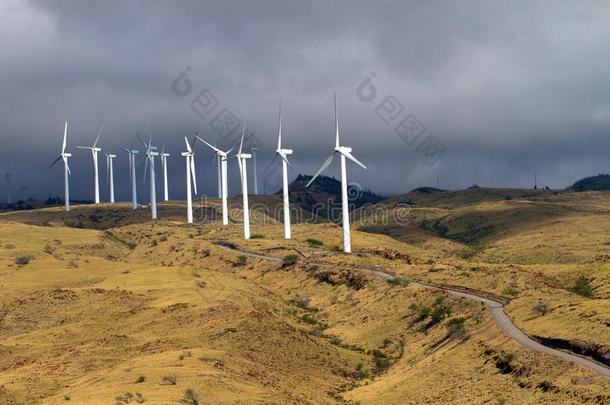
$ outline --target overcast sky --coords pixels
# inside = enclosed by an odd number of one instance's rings
[[[263,175],[276,149],[278,102],[283,101],[283,143],[294,150],[292,175],[315,172],[334,146],[332,91],[337,93],[342,143],[369,167],[367,171],[349,163],[348,179],[385,195],[402,193],[423,184],[455,189],[477,184],[485,186],[532,187],[535,171],[541,186],[564,187],[585,176],[608,171],[610,157],[610,6],[607,2],[373,1],[216,1],[47,1],[1,0],[0,9],[0,170],[13,173],[13,194],[26,185],[26,194],[44,197],[63,193],[62,165],[47,168],[60,152],[64,121],[68,121],[68,151],[73,152],[71,184],[74,198],[93,198],[91,154],[74,146],[91,144],[103,123],[102,148],[116,153],[115,173],[118,198],[129,199],[127,156],[120,147],[140,146],[133,131],[149,135],[151,127],[155,143],[173,155],[169,160],[170,192],[173,197],[184,197],[184,137],[197,133],[227,149],[241,132],[217,125],[231,115],[241,122],[247,112],[250,142],[258,143],[259,190],[278,188],[276,171]],[[198,145],[197,150],[198,182],[202,193],[215,194],[216,174],[211,152]],[[230,159],[230,194],[238,193],[236,160]],[[105,161],[101,155],[102,200],[106,200]],[[339,176],[336,163],[326,174]],[[1,201],[7,198],[3,181]]]

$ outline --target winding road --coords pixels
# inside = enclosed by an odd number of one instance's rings
[[[504,306],[501,302],[469,292],[465,292],[443,286],[439,286],[415,281],[408,280],[410,284],[422,288],[444,291],[453,296],[460,297],[482,303],[486,306],[498,327],[509,337],[517,342],[522,346],[527,349],[556,356],[591,370],[597,374],[603,376],[610,377],[610,368],[604,365],[578,355],[546,346],[531,338],[516,326],[504,310]],[[278,262],[282,262],[282,258],[255,253],[241,250],[220,244],[216,244],[216,246],[225,250],[245,255],[256,258]],[[397,280],[400,278],[388,273],[377,270],[354,268],[352,270],[371,274],[386,281]]]

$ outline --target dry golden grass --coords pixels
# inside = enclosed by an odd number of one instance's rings
[[[411,223],[418,236],[386,235],[353,231],[353,255],[340,253],[341,229],[333,224],[296,224],[293,241],[282,240],[283,227],[256,218],[251,232],[259,237],[244,242],[240,225],[224,227],[215,222],[188,227],[183,224],[183,202],[168,202],[160,206],[160,222],[149,224],[146,209],[132,215],[127,204],[77,207],[67,215],[55,208],[0,216],[0,403],[68,403],[162,403],[181,403],[186,389],[192,389],[203,403],[334,403],[343,401],[369,403],[497,403],[564,403],[609,401],[610,381],[554,357],[530,352],[507,338],[495,325],[483,306],[411,285],[393,285],[348,268],[375,268],[425,281],[464,286],[511,299],[506,311],[524,331],[532,335],[610,346],[608,335],[609,291],[608,266],[602,261],[586,260],[605,241],[602,217],[610,203],[596,193],[574,213],[568,208],[575,203],[570,194],[525,193],[529,201],[497,201],[477,190],[478,196],[452,196],[450,201],[434,200],[435,207],[414,209],[427,221],[451,214],[447,223],[457,235],[483,214],[487,225],[501,224],[520,223],[486,236],[474,246],[432,234],[428,228]],[[246,257],[219,247],[216,242],[228,243],[239,249],[279,257],[296,253],[299,262],[288,266],[268,260]],[[591,278],[596,299],[584,298],[567,290],[580,274]],[[565,245],[574,251],[567,262],[536,253],[536,239],[549,253]],[[577,233],[579,215],[588,218],[592,238]],[[441,306],[451,309],[437,322],[423,312]],[[537,198],[547,211],[552,203],[562,207],[538,221]],[[543,300],[549,309],[544,315],[534,309]],[[463,318],[457,331],[447,323],[454,318]],[[503,261],[496,258],[509,250],[514,255]],[[542,237],[535,232],[536,224],[544,225]],[[65,227],[66,223],[92,229]],[[28,263],[16,264],[25,256]]]

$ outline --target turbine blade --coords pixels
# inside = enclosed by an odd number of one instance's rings
[[[71,175],[71,172],[69,166],[67,157],[64,156],[63,158],[68,174]]]
[[[357,159],[350,153],[348,152],[344,152],[346,153],[342,153],[343,155],[358,165],[365,169],[367,169],[367,167]]]
[[[129,153],[129,181],[130,185],[131,185],[133,181],[132,176],[132,168],[133,160],[132,155],[133,154]]]
[[[63,156],[61,155],[49,165],[49,169],[51,167],[61,159],[62,159]]]
[[[148,169],[148,162],[150,158],[147,156],[145,159],[144,173],[143,178],[143,184],[147,183],[146,182],[147,173]]]
[[[278,145],[277,149],[280,150],[281,148],[282,127],[281,112],[281,102],[280,100],[279,107],[279,121],[278,140]]]
[[[93,145],[93,147],[96,147],[99,140],[101,136],[104,129],[105,124],[103,124],[101,128]]]
[[[76,148],[81,149],[87,149],[91,150],[93,149],[92,147],[80,146],[76,146]]]
[[[197,187],[196,174],[195,167],[194,154],[192,154],[190,160],[190,165],[191,173],[193,181],[193,185],[195,193],[196,196],[197,192]]]
[[[219,153],[222,153],[222,151],[215,147],[210,144],[203,139],[196,135],[195,138],[199,140],[209,147],[210,148],[215,151]]]
[[[136,132],[134,132],[137,137],[146,148],[148,148],[148,146],[141,136]]]
[[[186,137],[186,135],[184,138],[187,150],[190,153],[192,153],[192,150],[190,145]]]
[[[285,161],[289,168],[293,169],[292,165],[290,163],[286,157],[286,156],[279,154],[279,155],[282,159],[283,160]]]
[[[318,176],[331,164],[335,155],[335,153],[334,153],[329,156],[309,182],[307,183],[306,187],[309,187]]]
[[[238,154],[240,154],[241,156],[243,145],[243,140],[244,140],[246,124],[247,116],[244,119],[244,123],[242,131],[242,134],[240,142],[239,150]]]
[[[241,159],[241,157],[237,156],[238,161],[240,176],[240,180],[243,180],[243,167]]]
[[[67,122],[65,122],[64,134],[62,148],[62,153],[66,152],[65,151],[67,140]]]
[[[340,147],[339,134],[338,114],[337,112],[337,104],[336,93],[334,93],[334,109],[335,115],[336,143],[336,147]]]
[[[121,149],[128,153],[130,153],[130,150],[126,148],[122,147]]]

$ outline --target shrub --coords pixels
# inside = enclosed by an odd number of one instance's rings
[[[291,254],[284,256],[284,257],[282,261],[282,267],[286,267],[291,266],[297,263],[299,259],[299,256],[295,254]]]
[[[519,294],[519,290],[516,285],[515,283],[511,283],[503,290],[503,294],[513,297],[517,296]]]
[[[247,260],[247,256],[243,255],[239,255],[236,260],[233,264],[234,267],[244,266],[246,264]]]
[[[502,373],[507,374],[512,372],[513,371],[513,367],[512,363],[516,356],[514,353],[504,353],[496,359],[496,366]]]
[[[259,233],[255,233],[253,234],[252,234],[250,238],[253,239],[263,239],[267,237],[263,234]]]
[[[317,327],[312,327],[309,331],[308,333],[313,336],[320,337],[322,336],[322,329],[321,329]]]
[[[589,298],[593,297],[593,289],[591,285],[589,280],[584,276],[580,276],[575,282],[574,286],[568,289],[572,292],[585,297]]]
[[[6,243],[4,246],[5,249],[15,249],[15,245],[10,243]]]
[[[162,381],[167,384],[170,385],[176,385],[177,381],[177,377],[174,375],[166,375],[162,377]]]
[[[389,360],[388,360],[386,355],[378,350],[377,351],[376,349],[372,351],[373,358],[375,366],[373,371],[377,374],[383,372],[389,368],[390,364]]]
[[[393,277],[395,278],[386,279],[386,281],[389,285],[394,286],[403,286],[408,285],[408,282],[407,281],[403,279],[398,277]]]
[[[132,241],[128,241],[124,243],[126,244],[126,246],[131,250],[135,249],[137,247],[137,243],[136,243]]]
[[[143,375],[139,375],[136,380],[135,383],[142,383],[146,381],[146,377]]]
[[[74,260],[70,260],[68,263],[68,267],[71,268],[78,268],[78,262]]]
[[[349,272],[349,273],[346,278],[346,284],[347,286],[356,290],[359,290],[365,287],[366,283],[366,278],[362,274],[353,272]]]
[[[307,238],[306,240],[309,244],[310,246],[314,246],[318,247],[323,245],[323,242],[317,239],[313,238]]]
[[[302,296],[298,295],[293,299],[289,301],[293,303],[293,304],[302,309],[307,309],[309,306],[310,298],[307,296]]]
[[[196,282],[196,286],[199,288],[204,288],[206,287],[206,283],[202,280],[200,280]]]
[[[194,405],[198,405],[199,403],[199,396],[192,388],[188,388],[188,389],[184,391],[183,397],[183,401],[187,403],[188,404]]]
[[[318,323],[318,322],[316,319],[312,318],[311,317],[307,315],[303,315],[301,318],[301,320],[305,323],[310,325],[314,325]]]
[[[533,307],[533,311],[539,315],[542,316],[548,313],[550,310],[547,303],[544,301],[540,301]]]
[[[179,360],[182,360],[187,357],[191,357],[192,355],[193,354],[189,351],[185,351],[179,355]]]
[[[15,259],[15,264],[22,266],[27,265],[33,258],[34,257],[28,255],[26,256],[20,256]]]
[[[159,237],[159,242],[164,242],[168,240],[168,237],[165,235],[163,235]]]
[[[47,242],[43,248],[43,250],[45,253],[52,254],[55,252],[56,248],[48,243]]]
[[[466,319],[462,317],[451,318],[447,323],[447,336],[452,339],[456,339],[461,340],[466,339],[467,335],[465,327],[465,323]]]

